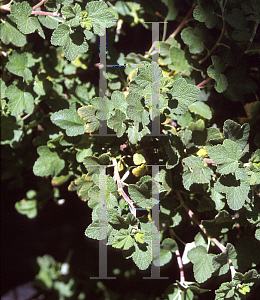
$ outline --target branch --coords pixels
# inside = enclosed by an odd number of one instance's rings
[[[55,13],[51,12],[37,11],[32,11],[31,15],[32,14],[35,15],[39,15],[54,16],[60,16],[60,14]],[[10,7],[0,6],[0,10],[11,11],[11,8]]]
[[[175,30],[169,37],[166,41],[167,43],[169,39],[170,38],[174,38],[184,26],[187,20],[188,20],[194,9],[197,5],[197,3],[194,3],[193,5],[185,17],[179,25]]]
[[[213,78],[210,77],[208,78],[200,83],[200,84],[197,85],[197,88],[199,88],[206,84],[208,82]]]
[[[49,0],[43,0],[41,1],[37,4],[34,6],[33,6],[32,10],[34,10],[41,6],[42,5],[47,1]]]
[[[184,204],[184,202],[181,196],[179,191],[176,191],[177,196],[180,202],[185,209],[188,213],[188,214],[195,222],[206,235],[209,239],[213,241],[218,248],[223,252],[227,251],[226,250],[226,249],[216,238],[212,238],[204,228],[200,222],[196,217],[192,211],[188,208],[186,204]],[[231,274],[232,280],[236,272],[231,260],[229,260],[229,262]]]
[[[113,158],[112,161],[114,165],[114,172],[117,182],[118,188],[126,202],[130,205],[130,210],[132,214],[136,217],[136,209],[133,204],[133,202],[127,195],[124,191],[122,187],[122,185],[120,181],[120,176],[118,171],[116,158]]]
[[[184,272],[182,260],[179,250],[178,248],[175,252],[177,258],[177,262],[179,267],[180,273],[180,281],[182,284],[185,280],[185,277]],[[172,228],[169,226],[169,222],[167,220],[169,230],[170,232],[171,237],[174,241],[174,236]]]

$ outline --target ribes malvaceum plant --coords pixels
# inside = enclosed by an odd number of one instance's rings
[[[202,0],[194,1],[162,0],[110,1],[44,0],[39,2],[17,1],[1,2],[1,57],[2,61],[1,98],[1,128],[2,132],[3,178],[22,185],[22,171],[32,169],[36,178],[47,181],[46,189],[29,190],[25,198],[15,204],[16,210],[30,219],[36,216],[48,201],[61,201],[58,187],[65,185],[92,210],[92,219],[86,220],[86,236],[91,239],[103,240],[107,247],[121,249],[124,259],[131,259],[136,269],[145,270],[153,266],[161,269],[177,260],[179,279],[168,287],[159,299],[247,299],[251,289],[259,288],[260,238],[260,130],[259,97],[260,93],[259,58],[259,44],[260,0]],[[87,287],[71,275],[70,280],[63,280],[64,266],[49,256],[37,257],[40,270],[35,282],[58,299],[89,299]],[[132,52],[125,55],[116,44],[124,34],[124,26],[128,22],[132,29],[141,24],[151,36],[151,42],[145,54]],[[106,289],[110,281],[99,282],[98,289],[104,292],[104,299],[130,299],[120,295],[113,298]],[[197,231],[189,242],[175,232],[181,227],[184,231],[195,227]],[[212,291],[209,278],[225,275],[219,286]],[[193,266],[193,278],[185,274],[189,263]],[[102,203],[105,207],[105,222],[101,219]],[[100,42],[105,35],[107,44],[102,49]],[[154,28],[160,29],[156,40],[153,34]],[[99,86],[105,80],[105,89]],[[156,222],[156,206],[159,218]],[[177,271],[170,268],[168,273]]]

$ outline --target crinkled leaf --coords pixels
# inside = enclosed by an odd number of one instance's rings
[[[118,137],[122,137],[126,129],[126,125],[122,122],[126,119],[126,117],[125,113],[120,110],[116,109],[115,112],[116,113],[109,118],[107,123],[108,127],[112,129],[116,132],[117,136]]]
[[[98,240],[103,240],[103,239],[107,238],[107,235],[111,229],[111,225],[109,223],[103,222],[101,220],[97,220],[95,221],[89,225],[85,231],[85,235],[90,238]]]
[[[250,39],[251,35],[249,31],[248,31],[246,19],[241,9],[235,8],[233,8],[231,13],[226,15],[225,19],[228,24],[232,26],[232,27],[236,29],[233,31],[232,36],[236,41],[247,41]]]
[[[144,127],[140,132],[139,130],[139,126],[135,125],[133,126],[128,128],[127,131],[128,137],[131,144],[135,144],[142,139],[143,136],[147,134],[150,134],[150,130],[146,127]]]
[[[81,8],[79,4],[76,3],[74,7],[73,7],[70,5],[64,5],[61,10],[61,12],[65,17],[67,19],[73,18],[77,16],[81,16],[80,11],[81,13]]]
[[[125,113],[126,111],[127,104],[126,99],[123,93],[119,91],[114,91],[111,96],[111,101],[114,108],[120,110]]]
[[[233,141],[228,139],[224,139],[223,145],[217,145],[212,147],[208,150],[208,154],[211,159],[213,159],[214,162],[218,164],[217,171],[218,172],[222,174],[226,174],[233,173],[238,169],[239,165],[238,163],[243,153],[240,147]]]
[[[76,29],[75,30],[71,30],[69,26],[65,24],[60,24],[54,31],[52,34],[51,41],[52,45],[61,46],[67,59],[71,61],[75,60],[77,57],[79,53],[84,53],[88,51],[88,44],[85,37],[84,33]]]
[[[228,243],[226,247],[226,248],[225,252],[223,252],[213,257],[212,261],[213,269],[214,267],[215,271],[218,271],[218,276],[222,275],[227,273],[229,269],[229,260],[233,261],[236,257],[237,256],[235,248],[232,244]]]
[[[56,29],[59,23],[57,18],[56,20],[52,15],[52,17],[48,16],[40,15],[38,17],[39,21],[43,24],[42,25],[50,29]]]
[[[184,173],[183,176],[183,184],[186,189],[189,190],[191,185],[194,183],[201,183],[201,184],[205,183],[209,183],[211,179],[211,170],[208,166],[204,166],[204,162],[202,158],[201,157],[197,157],[189,156],[191,157],[184,158],[183,161],[185,165],[190,169]]]
[[[15,209],[21,214],[25,215],[30,219],[35,218],[37,215],[37,201],[35,200],[26,200],[24,199],[20,201],[15,203]]]
[[[231,216],[230,215],[226,210],[222,210],[224,211],[221,211],[216,215],[214,219],[210,220],[202,220],[202,224],[210,235],[210,236],[218,238],[219,236],[220,235],[225,233],[229,231],[232,227],[234,223]]]
[[[211,56],[211,57],[213,65],[210,65],[207,70],[207,73],[209,77],[213,78],[216,82],[215,88],[218,93],[222,93],[223,92],[227,89],[228,85],[228,81],[225,75],[220,73],[222,73],[225,69],[225,66],[222,60],[222,59],[215,55]]]
[[[22,33],[27,34],[33,33],[37,28],[35,24],[39,23],[36,17],[30,17],[32,10],[28,2],[24,1],[20,3],[16,3],[11,6],[11,14],[16,20],[16,21],[18,28]]]
[[[35,79],[33,89],[38,95],[38,96],[42,96],[46,95],[46,92],[50,91],[52,89],[53,85],[51,81],[47,79],[47,74],[45,74],[41,73],[41,74],[35,76]]]
[[[249,137],[250,125],[247,123],[243,124],[242,126],[234,121],[232,120],[227,120],[224,122],[223,131],[223,137],[224,139],[228,139],[235,142],[243,150],[247,144],[248,139]]]
[[[250,202],[250,200],[248,196],[248,194],[250,190],[250,186],[248,182],[248,175],[243,171],[245,170],[238,169],[235,173],[235,175],[230,174],[223,176],[220,177],[215,184],[214,187],[217,192],[226,194],[227,202],[230,208],[234,210],[238,210],[243,207],[245,201]]]
[[[129,233],[128,230],[124,229],[120,229],[119,232],[116,233],[114,240],[112,244],[112,247],[119,249],[127,250],[133,246],[134,244],[134,240]]]
[[[212,2],[200,0],[197,2],[199,3],[195,8],[193,12],[193,14],[194,18],[200,22],[204,22],[207,27],[209,28],[213,28],[218,22],[218,18],[216,14],[214,12],[214,6],[213,2]]]
[[[212,272],[213,274],[214,269],[212,265],[212,258],[215,256],[212,254],[208,254],[206,248],[202,246],[197,246],[189,251],[188,253],[188,257],[193,264],[194,277],[198,283],[202,283],[204,282],[211,277]]]
[[[130,184],[128,187],[128,191],[130,195],[131,199],[141,207],[150,209],[151,208],[156,204],[159,202],[156,199],[152,198],[152,181],[148,181],[144,183],[143,183],[139,186],[135,184]]]
[[[143,244],[145,242],[144,237],[145,233],[138,229],[138,231],[137,229],[134,233],[134,238],[137,243]]]
[[[85,130],[84,128],[85,122],[81,119],[77,113],[76,107],[76,103],[72,103],[69,109],[66,109],[58,111],[51,115],[51,121],[56,125],[60,127],[65,130],[67,135],[70,136],[75,136],[84,134]]]
[[[181,37],[185,44],[189,46],[189,51],[194,54],[201,53],[204,49],[204,43],[207,38],[205,30],[206,29],[202,27],[201,24],[198,24],[195,28],[191,27],[185,28],[181,31]]]
[[[191,70],[192,68],[185,57],[185,52],[177,47],[175,46],[171,46],[170,51],[170,56],[171,62],[168,67],[177,72],[183,72]]]
[[[65,166],[65,161],[58,156],[57,152],[53,152],[46,146],[41,146],[37,148],[37,151],[40,156],[39,157],[34,164],[33,169],[34,174],[37,176],[47,176],[51,175],[52,176],[57,176]]]
[[[177,99],[177,107],[173,109],[172,110],[173,113],[179,114],[183,114],[188,111],[188,106],[194,102],[195,102],[200,92],[200,90],[195,86],[191,84],[187,84],[186,80],[182,78],[179,78],[174,82],[172,87],[169,92],[172,96],[172,101],[176,101]]]
[[[87,19],[88,19],[92,22],[94,33],[100,35],[104,35],[105,33],[105,28],[107,28],[111,27],[115,25],[117,20],[116,21],[115,15],[111,12],[109,11],[108,6],[105,2],[97,1],[94,1],[87,3],[86,8],[88,15],[87,14]]]
[[[11,55],[8,56],[8,60],[9,60],[6,65],[8,71],[16,75],[25,78],[23,79],[27,81],[30,80],[32,77],[32,73],[30,69],[29,68],[28,61],[28,57],[27,53],[18,54],[20,53],[18,53],[14,50]]]
[[[172,258],[172,253],[174,253],[178,248],[177,244],[176,243],[173,239],[167,238],[165,239],[164,239],[160,247],[160,256],[156,257],[153,261],[154,265],[157,266],[163,266],[170,262]]]
[[[19,89],[15,86],[14,85],[10,85],[6,90],[6,95],[9,100],[8,105],[11,112],[11,115],[16,116],[21,113],[25,110],[28,114],[32,113],[34,109],[34,99],[32,95],[28,92],[24,92]]]
[[[85,126],[85,130],[88,134],[89,133],[96,131],[99,127],[99,121],[95,114],[96,110],[96,108],[91,105],[87,105],[89,106],[85,106],[78,109],[78,114],[83,120],[87,122],[87,123]]]
[[[248,75],[247,69],[247,65],[246,64],[242,62],[243,63],[238,63],[236,67],[230,70],[226,73],[226,76],[228,80],[228,85],[227,89],[223,93],[225,97],[226,97],[232,101],[239,101],[243,102],[244,100],[244,94],[248,94],[253,92],[257,90],[258,86],[256,82],[251,78]]]
[[[232,299],[235,294],[235,291],[236,285],[233,281],[231,282],[225,282],[221,284],[220,288],[215,291],[216,296],[215,299],[216,300]]]
[[[10,42],[15,46],[19,47],[23,47],[26,43],[26,36],[23,34],[13,25],[16,25],[12,22],[14,18],[11,16],[6,16],[4,23],[2,23],[0,24],[1,40],[4,44],[8,45]]]

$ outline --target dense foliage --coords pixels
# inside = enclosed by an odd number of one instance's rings
[[[105,242],[108,248],[120,249],[125,260],[129,258],[137,271],[153,268],[152,276],[166,265],[175,265],[174,273],[179,272],[179,279],[171,283],[162,295],[149,294],[149,290],[142,294],[120,294],[109,287],[110,280],[98,280],[95,299],[176,299],[244,299],[259,287],[260,239],[260,103],[260,84],[259,67],[260,36],[257,30],[260,22],[260,2],[256,0],[175,0],[95,1],[73,0],[44,0],[33,4],[26,1],[13,1],[1,5],[2,76],[1,83],[1,147],[3,168],[2,177],[8,188],[13,189],[24,185],[24,173],[33,170],[39,189],[29,189],[24,198],[15,204],[16,211],[33,220],[48,202],[53,201],[61,205],[67,201],[60,196],[60,188],[66,185],[69,191],[75,194],[74,201],[83,201],[92,210],[91,219],[87,220],[85,235],[89,238]],[[46,299],[89,299],[90,284],[95,285],[95,280],[84,283],[70,272],[70,262],[57,262],[50,254],[37,258],[39,270],[34,283],[45,293]],[[143,26],[151,40],[143,53],[131,52],[131,36],[137,26]],[[219,286],[215,288],[209,278],[219,278]],[[188,241],[178,232],[191,231]],[[145,37],[139,36],[137,40],[140,50]],[[159,22],[159,36],[155,39],[153,33]],[[98,270],[88,277],[99,277]],[[157,279],[156,284],[160,285],[167,281]],[[98,85],[106,80],[105,89]],[[113,259],[121,254],[114,250]],[[129,46],[124,49],[122,38]],[[192,265],[193,275],[187,268]],[[106,48],[102,38],[106,35]],[[123,264],[117,268],[124,270]]]

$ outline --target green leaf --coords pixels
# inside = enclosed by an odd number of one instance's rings
[[[144,242],[144,237],[145,233],[138,229],[138,231],[137,229],[134,233],[134,238],[137,243],[143,244],[145,241]]]
[[[85,130],[84,131],[84,126],[85,122],[81,119],[77,113],[76,107],[76,103],[72,103],[69,109],[67,109],[61,110],[53,114],[52,114],[50,118],[53,123],[58,126],[65,130],[66,130],[66,134],[69,136],[75,136],[84,134]]]
[[[204,43],[207,39],[207,32],[206,32],[204,27],[201,26],[201,24],[198,24],[195,28],[191,27],[185,28],[181,31],[181,37],[185,44],[189,46],[189,51],[194,54],[201,53],[204,49]]]
[[[76,29],[74,30],[70,29],[69,25],[64,24],[60,24],[54,31],[52,34],[51,41],[52,45],[61,46],[64,52],[65,56],[68,60],[72,61],[76,59],[79,53],[83,53],[87,52],[89,47],[85,37],[84,33]]]
[[[244,100],[244,94],[248,94],[253,92],[257,90],[258,89],[258,85],[257,84],[253,79],[248,76],[248,72],[246,63],[245,62],[241,62],[236,65],[236,67],[228,71],[227,70],[226,76],[228,80],[228,85],[227,89],[223,93],[225,97],[226,97],[232,101],[239,101],[243,102]]]
[[[225,75],[220,73],[222,73],[225,69],[225,66],[223,60],[217,56],[213,55],[211,57],[213,65],[211,65],[207,68],[207,72],[208,76],[212,78],[216,81],[215,88],[218,93],[222,93],[223,92],[227,89],[228,85],[228,81]]]
[[[235,29],[232,34],[233,39],[237,41],[249,41],[251,36],[251,35],[247,27],[247,24],[246,19],[241,9],[235,8],[233,8],[231,14],[227,14],[225,18],[226,22],[230,25],[235,28]]]
[[[208,29],[209,28],[213,28],[218,22],[219,21],[217,15],[214,13],[215,9],[213,2],[211,2],[203,0],[199,0],[198,3],[199,3],[195,8],[193,12],[193,14],[194,18],[200,22],[204,22]]]
[[[208,154],[211,159],[213,159],[214,162],[218,164],[217,171],[218,172],[222,174],[226,174],[233,173],[238,169],[239,165],[239,160],[241,157],[243,153],[239,146],[233,141],[228,139],[224,139],[223,145],[217,145],[212,147],[208,150]]]
[[[65,166],[65,161],[60,158],[56,152],[52,152],[47,146],[41,146],[37,148],[37,151],[40,156],[35,162],[33,167],[33,171],[36,176],[47,176],[51,175],[53,178],[53,176],[57,176]]]
[[[10,85],[6,90],[6,95],[9,100],[8,105],[11,112],[11,115],[16,116],[21,113],[25,110],[28,114],[32,113],[34,109],[34,101],[33,97],[30,93],[22,91],[15,86],[14,85]]]
[[[232,299],[235,294],[235,292],[236,284],[233,282],[225,282],[221,284],[220,288],[215,291],[216,296],[215,299],[216,300]]]
[[[71,277],[67,283],[66,283],[62,281],[55,281],[53,284],[53,288],[59,292],[60,297],[72,297],[74,294],[74,290],[73,286],[75,285],[75,280],[72,278]]]
[[[188,106],[194,102],[196,101],[200,92],[199,88],[191,84],[187,84],[186,80],[182,78],[179,78],[174,82],[172,87],[170,91],[169,92],[171,95],[173,100],[171,101],[176,101],[177,99],[177,107],[172,109],[172,112],[178,114],[183,114],[188,111]],[[170,100],[169,103],[170,105]]]
[[[11,14],[16,20],[17,26],[20,31],[24,34],[28,34],[33,33],[36,29],[41,30],[42,30],[38,20],[36,17],[30,17],[32,10],[28,2],[24,1],[20,3],[16,3],[11,6]]]
[[[170,49],[170,56],[171,62],[168,67],[177,72],[185,72],[191,70],[192,68],[185,57],[185,52],[177,47],[175,46],[171,46]]]
[[[124,229],[120,229],[119,232],[116,233],[114,240],[112,244],[112,247],[119,249],[127,250],[133,246],[134,244],[134,240],[129,233],[128,230]]]
[[[81,16],[81,9],[80,5],[76,3],[74,7],[73,7],[70,5],[64,5],[61,10],[61,12],[67,20],[69,17],[69,19],[74,18],[77,16]]]
[[[128,187],[128,191],[133,201],[138,205],[143,208],[151,209],[154,205],[158,203],[158,202],[156,199],[152,198],[152,181],[148,181],[143,183],[139,186],[135,184],[130,184]]]
[[[102,240],[106,238],[109,233],[109,232],[111,229],[111,225],[101,221],[102,220],[97,220],[95,221],[89,225],[85,231],[85,235],[90,238],[98,240]]]
[[[216,215],[214,219],[210,220],[202,220],[202,224],[210,235],[211,236],[217,238],[230,230],[234,224],[234,221],[233,221],[231,216],[230,215],[226,210],[222,210]]]
[[[213,273],[214,269],[212,265],[212,258],[215,256],[212,254],[208,254],[206,248],[202,246],[197,246],[189,251],[188,253],[188,257],[193,264],[193,268],[195,280],[199,283],[203,283],[204,282],[211,277],[212,272]]]
[[[234,261],[232,260],[236,259],[237,255],[235,248],[232,244],[228,243],[226,247],[226,250],[220,254],[216,255],[212,260],[212,264],[215,271],[218,271],[218,276],[225,274],[229,271],[229,260]]]
[[[44,26],[48,28],[49,29],[56,29],[59,23],[57,18],[56,20],[53,16],[46,16],[40,15],[39,14],[38,19],[42,24]]]
[[[26,36],[23,34],[14,26],[15,24],[13,23],[14,19],[12,16],[6,16],[6,17],[3,23],[0,24],[1,40],[4,44],[9,45],[7,44],[11,43],[15,46],[19,47],[23,47],[26,43]]]
[[[232,141],[236,142],[237,145],[243,150],[247,144],[248,139],[249,137],[250,125],[247,123],[243,124],[242,126],[232,120],[227,120],[224,122],[223,131],[223,137],[224,139],[228,139]]]
[[[128,128],[127,131],[128,137],[131,144],[135,144],[142,139],[143,136],[147,134],[150,134],[150,130],[146,127],[144,127],[140,132],[139,129],[139,124],[138,126],[137,124],[133,126]]]
[[[250,286],[252,286],[256,280],[257,280],[259,276],[257,271],[255,269],[251,269],[253,270],[250,270],[244,274],[237,272],[234,274],[233,281],[238,284],[245,283],[246,283]]]
[[[201,101],[197,101],[188,106],[189,111],[193,113],[197,114],[205,118],[206,119],[210,120],[212,117],[212,113],[209,106],[203,102]]]
[[[96,131],[99,127],[99,123],[98,119],[95,114],[96,110],[96,108],[91,105],[87,105],[89,106],[86,106],[79,108],[77,112],[80,117],[81,118],[87,123],[85,126],[85,130],[88,134],[89,133]]]
[[[16,118],[12,116],[8,115],[7,116],[3,115],[1,115],[1,144],[10,144],[13,139],[14,139],[15,135],[15,131],[18,131],[19,127],[16,121]]]
[[[165,238],[160,246],[160,256],[156,257],[157,258],[153,260],[154,265],[157,266],[163,266],[170,262],[172,258],[172,253],[179,249],[178,248],[177,244],[174,240],[170,238]]]
[[[20,201],[15,203],[15,209],[21,214],[25,215],[30,219],[35,218],[37,215],[37,201],[35,200],[26,200],[24,199]]]
[[[18,54],[20,53],[18,53],[14,50],[11,55],[8,56],[8,60],[9,60],[6,65],[8,71],[18,76],[23,77],[23,79],[27,81],[31,79],[32,79],[32,73],[30,69],[29,68],[28,56],[27,53]]]
[[[150,266],[152,259],[151,250],[151,246],[148,244],[147,243],[143,244],[138,244],[137,246],[136,242],[134,245],[135,249],[134,254],[133,252],[132,258],[134,262],[140,270],[145,270]]]
[[[259,23],[260,19],[260,8],[259,1],[255,0],[248,0],[250,1],[241,3],[241,7],[243,11],[246,15],[250,15],[251,16],[247,17],[247,20],[251,20],[255,22]]]
[[[123,93],[119,91],[114,91],[111,96],[111,101],[114,108],[120,110],[125,113],[126,113],[127,104],[126,99]]]
[[[115,114],[108,119],[107,126],[112,129],[116,132],[118,138],[123,136],[124,133],[126,129],[126,125],[122,122],[126,119],[126,114],[121,111],[117,109],[115,110]]]
[[[235,175],[230,174],[223,176],[220,177],[215,184],[214,187],[217,192],[226,194],[227,202],[230,208],[234,210],[238,210],[243,207],[245,201],[250,202],[250,199],[248,198],[248,194],[250,190],[250,186],[248,182],[248,175],[243,171],[245,170],[238,169],[235,173]]]
[[[81,177],[75,180],[74,180],[73,184],[76,188],[78,191],[78,196],[82,199],[80,200],[86,201],[90,199],[90,195],[89,194],[90,190],[93,186],[93,182],[89,175],[83,174]],[[72,186],[70,184],[69,189],[70,191],[72,187]]]
[[[47,74],[45,74],[41,73],[41,74],[35,76],[35,79],[33,89],[38,95],[38,96],[42,96],[46,95],[46,92],[50,91],[52,89],[53,85],[51,81],[47,79]]]
[[[151,102],[151,95],[159,93],[159,86],[160,78],[162,78],[162,73],[161,68],[160,68],[158,63],[154,62],[150,64],[146,62],[142,62],[143,64],[138,67],[138,73],[134,80],[130,83],[130,90],[136,94],[146,96],[147,100]],[[127,101],[129,104],[129,97],[128,97],[131,93],[127,96]],[[150,107],[151,103],[150,105],[147,107]]]
[[[191,185],[194,183],[201,183],[199,184],[209,183],[211,179],[211,169],[206,165],[205,167],[203,159],[200,157],[195,157],[191,156],[183,159],[183,163],[189,168],[183,175],[183,184],[185,188],[185,189],[189,190]]]
[[[94,33],[100,35],[104,35],[105,33],[105,28],[108,28],[113,26],[116,24],[116,20],[115,15],[111,12],[109,11],[108,6],[105,2],[96,1],[92,1],[88,3],[87,2],[86,8],[88,15],[87,14],[87,19],[88,19],[92,22]]]

